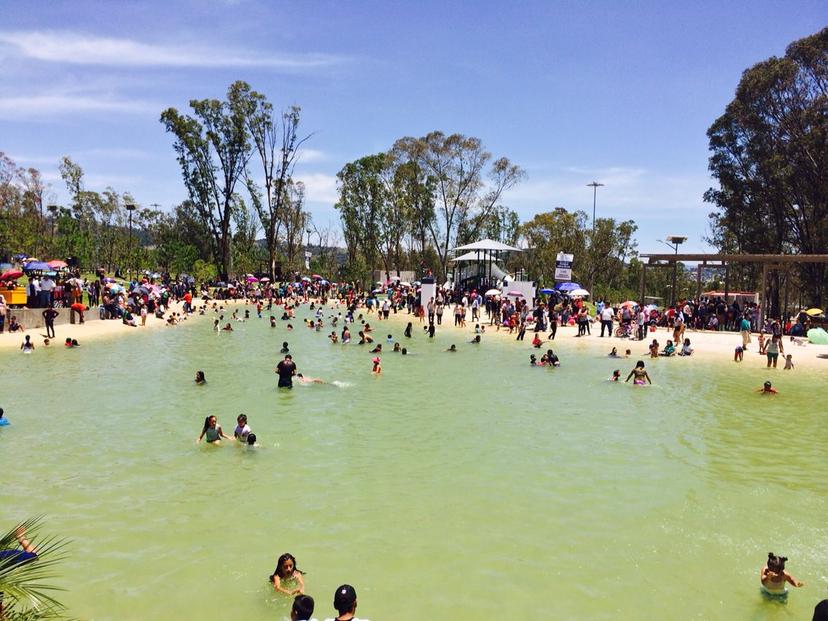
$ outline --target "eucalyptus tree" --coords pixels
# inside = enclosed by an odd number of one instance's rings
[[[492,160],[492,154],[485,150],[480,139],[459,134],[446,135],[438,130],[420,138],[406,137],[395,142],[393,150],[404,154],[419,165],[434,184],[434,201],[436,217],[429,222],[428,229],[440,261],[439,269],[442,275],[446,274],[451,250],[457,245],[458,233],[464,230],[471,238],[479,233],[482,222],[476,219],[476,215],[490,213],[497,205],[504,191],[513,187],[525,177],[525,172],[504,157]]]
[[[277,114],[272,105],[263,94],[251,90],[247,84],[239,83],[241,92],[248,102],[247,125],[260,166],[259,172],[262,176],[262,188],[254,180],[254,175],[247,171],[246,182],[253,206],[259,218],[264,233],[268,253],[270,278],[275,278],[280,228],[284,222],[283,215],[287,193],[283,191],[291,178],[302,146],[311,136],[299,137],[300,109],[297,105]]]
[[[244,82],[236,82],[228,88],[226,102],[215,99],[190,100],[193,116],[180,114],[175,108],[169,108],[161,114],[161,123],[175,136],[174,145],[191,204],[210,232],[212,251],[219,274],[226,279],[232,271],[232,234],[231,227],[235,186],[244,175],[251,152],[248,124],[250,111],[249,88]]]

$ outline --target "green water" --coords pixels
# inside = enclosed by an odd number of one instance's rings
[[[71,538],[71,556],[60,568],[65,601],[77,618],[102,620],[283,619],[288,601],[274,596],[265,581],[280,553],[292,551],[317,602],[316,618],[332,616],[332,591],[343,581],[359,591],[359,615],[373,620],[472,619],[808,619],[828,583],[828,458],[828,391],[824,371],[774,372],[777,398],[753,393],[769,373],[756,366],[677,359],[647,361],[656,386],[640,388],[603,381],[619,366],[625,375],[632,363],[609,360],[587,344],[565,336],[555,345],[564,365],[556,370],[527,368],[528,346],[484,336],[483,346],[461,345],[457,355],[442,351],[460,336],[444,334],[430,342],[419,332],[407,344],[415,355],[384,354],[382,377],[372,376],[366,347],[333,345],[319,332],[270,328],[263,319],[236,325],[234,334],[214,334],[207,318],[118,340],[88,342],[80,350],[38,349],[32,356],[1,352],[2,404],[14,425],[0,429],[0,528],[31,515],[45,514],[47,529]],[[229,433],[239,412],[246,412],[262,446],[259,450],[194,445],[205,414],[215,413]],[[769,550],[790,557],[788,570],[808,585],[792,593],[786,606],[761,600],[757,574]],[[282,341],[289,340],[300,372],[344,383],[277,391],[273,371]],[[199,388],[191,382],[196,368],[205,370],[209,384]],[[390,324],[379,324],[375,335],[382,342]]]

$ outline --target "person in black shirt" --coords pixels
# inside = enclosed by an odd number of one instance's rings
[[[281,362],[277,366],[275,372],[279,375],[278,386],[280,388],[292,388],[292,379],[295,374],[297,369],[296,364],[293,362],[291,354],[287,354]]]

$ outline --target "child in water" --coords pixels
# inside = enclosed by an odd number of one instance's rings
[[[248,438],[251,433],[251,429],[247,423],[247,416],[244,414],[240,414],[237,418],[237,426],[234,431],[234,438],[242,442],[247,442]]]
[[[206,378],[204,372],[200,370],[198,370],[195,375],[195,380],[194,380],[197,385],[202,385],[206,384]]]
[[[742,345],[738,345],[735,349],[734,354],[734,362],[741,362],[743,359],[744,349]]]
[[[794,369],[794,365],[792,361],[792,356],[793,355],[789,354],[786,356],[786,360],[784,370],[792,370]]]
[[[778,391],[772,387],[772,383],[769,381],[765,381],[763,387],[757,391],[763,394],[778,394]]]
[[[796,579],[785,571],[785,564],[788,557],[779,557],[770,552],[766,563],[763,567],[760,573],[761,590],[766,596],[786,598],[787,594],[786,582],[796,587],[801,587],[805,584]]]
[[[229,440],[233,439],[224,433],[220,425],[217,421],[217,416],[212,415],[205,418],[203,429],[196,442],[197,444],[200,443],[202,439],[206,439],[207,443],[219,444],[222,438]]]
[[[620,376],[621,376],[620,370],[616,369],[615,371],[614,369],[612,376],[609,380],[609,381],[613,382],[617,382],[620,380]]]
[[[279,557],[276,568],[269,578],[276,591],[290,595],[299,595],[304,593],[304,582],[303,577],[304,573],[296,567],[296,561],[294,556],[288,552]]]
[[[382,371],[381,366],[381,361],[380,357],[375,357],[372,361],[373,364],[372,371],[375,375],[379,375]]]
[[[650,384],[652,384],[651,380],[646,370],[645,369],[645,365],[643,361],[638,361],[635,367],[629,374],[625,381],[625,383],[629,381],[629,379],[635,376],[634,385],[644,385],[645,380]]]

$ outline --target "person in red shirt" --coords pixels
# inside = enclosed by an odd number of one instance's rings
[[[192,295],[188,290],[184,296],[184,309],[183,309],[185,313],[192,313],[192,308],[191,304],[192,302]]]
[[[82,324],[84,323],[84,311],[88,310],[88,307],[83,304],[79,302],[74,302],[70,307],[71,312],[73,317],[76,312],[79,317],[79,323]]]

